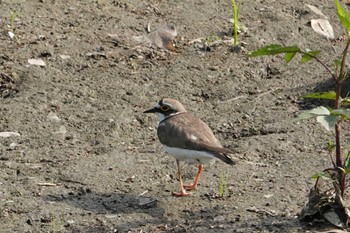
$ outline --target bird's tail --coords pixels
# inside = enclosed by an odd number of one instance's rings
[[[228,154],[232,154],[234,153],[230,150],[225,148],[216,148],[216,149],[211,152],[213,152],[215,157],[219,159],[228,164],[233,165],[237,163],[231,159],[228,155]]]

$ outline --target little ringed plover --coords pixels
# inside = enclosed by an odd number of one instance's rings
[[[177,164],[178,172],[180,183],[180,192],[173,192],[173,195],[178,196],[187,196],[192,194],[187,191],[196,189],[200,175],[203,169],[203,164],[210,163],[213,159],[218,159],[231,165],[236,164],[226,155],[234,153],[231,150],[224,148],[215,136],[209,126],[200,119],[187,112],[183,105],[178,100],[167,98],[163,98],[154,108],[144,111],[144,113],[154,113],[158,115],[159,119],[157,130],[158,137],[166,152],[175,157]],[[199,164],[198,171],[193,184],[187,185],[183,185],[181,170],[180,161],[184,161],[190,163],[195,163]]]

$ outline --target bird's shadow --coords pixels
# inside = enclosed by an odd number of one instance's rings
[[[299,104],[302,110],[303,109],[310,109],[315,107],[316,106],[327,106],[334,107],[334,100],[321,99],[317,99],[303,98],[301,102]],[[333,91],[335,90],[335,83],[334,79],[330,78],[327,79],[316,84],[312,90],[307,92],[306,94],[317,93]],[[348,77],[344,82],[342,86],[341,92],[340,94],[342,98],[349,97],[350,95],[350,78]]]
[[[159,207],[157,199],[151,197],[141,196],[123,193],[100,193],[94,192],[88,189],[80,188],[80,190],[74,192],[62,193],[47,195],[42,198],[46,201],[55,202],[63,202],[71,206],[98,214],[105,214],[107,217],[109,214],[112,219],[114,215],[116,219],[124,215],[124,214],[137,213],[147,214],[153,217],[154,222],[139,220],[135,220],[131,222],[118,224],[116,221],[116,229],[123,231],[128,229],[135,228],[148,224],[157,225],[163,223],[164,208]]]
[[[204,230],[207,232],[227,232],[228,230],[237,229],[237,232],[242,232],[246,230],[253,232],[257,232],[266,230],[276,232],[282,229],[286,232],[297,229],[307,229],[308,227],[294,218],[283,217],[281,216],[258,215],[254,218],[249,220],[240,220],[241,216],[233,214],[231,210],[224,208],[219,204],[215,207],[196,209],[188,209],[182,210],[178,213],[180,218],[186,220],[178,222],[176,219],[172,220],[164,216],[165,212],[164,208],[160,207],[157,199],[150,197],[146,197],[123,193],[99,193],[81,189],[80,191],[43,196],[44,201],[57,202],[63,202],[71,206],[98,214],[114,215],[122,217],[125,214],[130,214],[135,213],[146,214],[152,217],[152,220],[148,219],[133,219],[129,221],[114,222],[117,232],[124,232],[147,225],[152,228],[152,226],[156,228],[162,225],[168,225],[169,230],[184,232],[190,231],[197,232]],[[91,225],[87,226],[73,226],[69,229],[78,232],[84,228],[84,232],[101,232],[109,230],[104,226],[100,226]],[[327,228],[327,225],[323,225],[319,228]]]
[[[130,194],[122,193],[98,193],[92,192],[88,190],[88,192],[71,192],[62,194],[48,195],[43,198],[45,201],[60,202],[64,202],[74,207],[101,214],[109,214],[130,213],[139,212],[148,214],[153,217],[157,218],[162,216],[164,212],[163,208],[158,207],[158,200],[151,197],[138,196]]]

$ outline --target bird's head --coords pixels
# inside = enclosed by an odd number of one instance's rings
[[[159,118],[160,121],[162,121],[168,117],[176,115],[180,113],[186,112],[186,110],[182,104],[178,101],[174,99],[166,98],[161,99],[156,106],[148,110],[144,111],[144,113],[156,113]]]

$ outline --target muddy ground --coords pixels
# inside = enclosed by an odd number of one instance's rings
[[[325,223],[308,224],[298,221],[297,216],[307,199],[307,193],[313,183],[310,176],[330,165],[324,146],[332,135],[314,121],[297,122],[293,120],[301,110],[313,107],[317,102],[305,102],[300,97],[309,92],[329,87],[329,76],[317,63],[301,64],[295,60],[286,65],[281,56],[271,57],[247,58],[248,52],[265,45],[275,43],[286,45],[296,44],[304,48],[322,49],[322,57],[329,65],[343,47],[343,43],[332,44],[314,32],[310,26],[310,19],[318,17],[304,5],[317,5],[328,17],[338,38],[343,32],[336,15],[333,1],[246,0],[241,2],[240,21],[247,29],[238,35],[243,48],[239,53],[232,52],[232,46],[218,39],[228,40],[232,26],[229,20],[232,16],[230,1],[165,1],[97,0],[93,1],[19,0],[0,0],[0,92],[0,132],[16,132],[20,136],[0,137],[0,232],[313,232],[333,228]],[[165,154],[156,136],[157,116],[142,114],[144,110],[154,106],[163,96],[180,100],[188,110],[208,123],[222,143],[236,152],[233,156],[241,161],[232,167],[220,161],[205,169],[198,188],[191,197],[175,198],[170,193],[179,189],[174,158]],[[132,37],[145,35],[148,23],[153,31],[161,25],[172,24],[177,27],[176,51],[170,51],[137,42]],[[220,177],[224,177],[228,186],[222,198],[218,198]],[[190,165],[185,168],[186,180],[191,181],[197,168]],[[43,59],[45,66],[30,65],[27,59]],[[10,38],[8,31],[13,32],[14,38]]]

